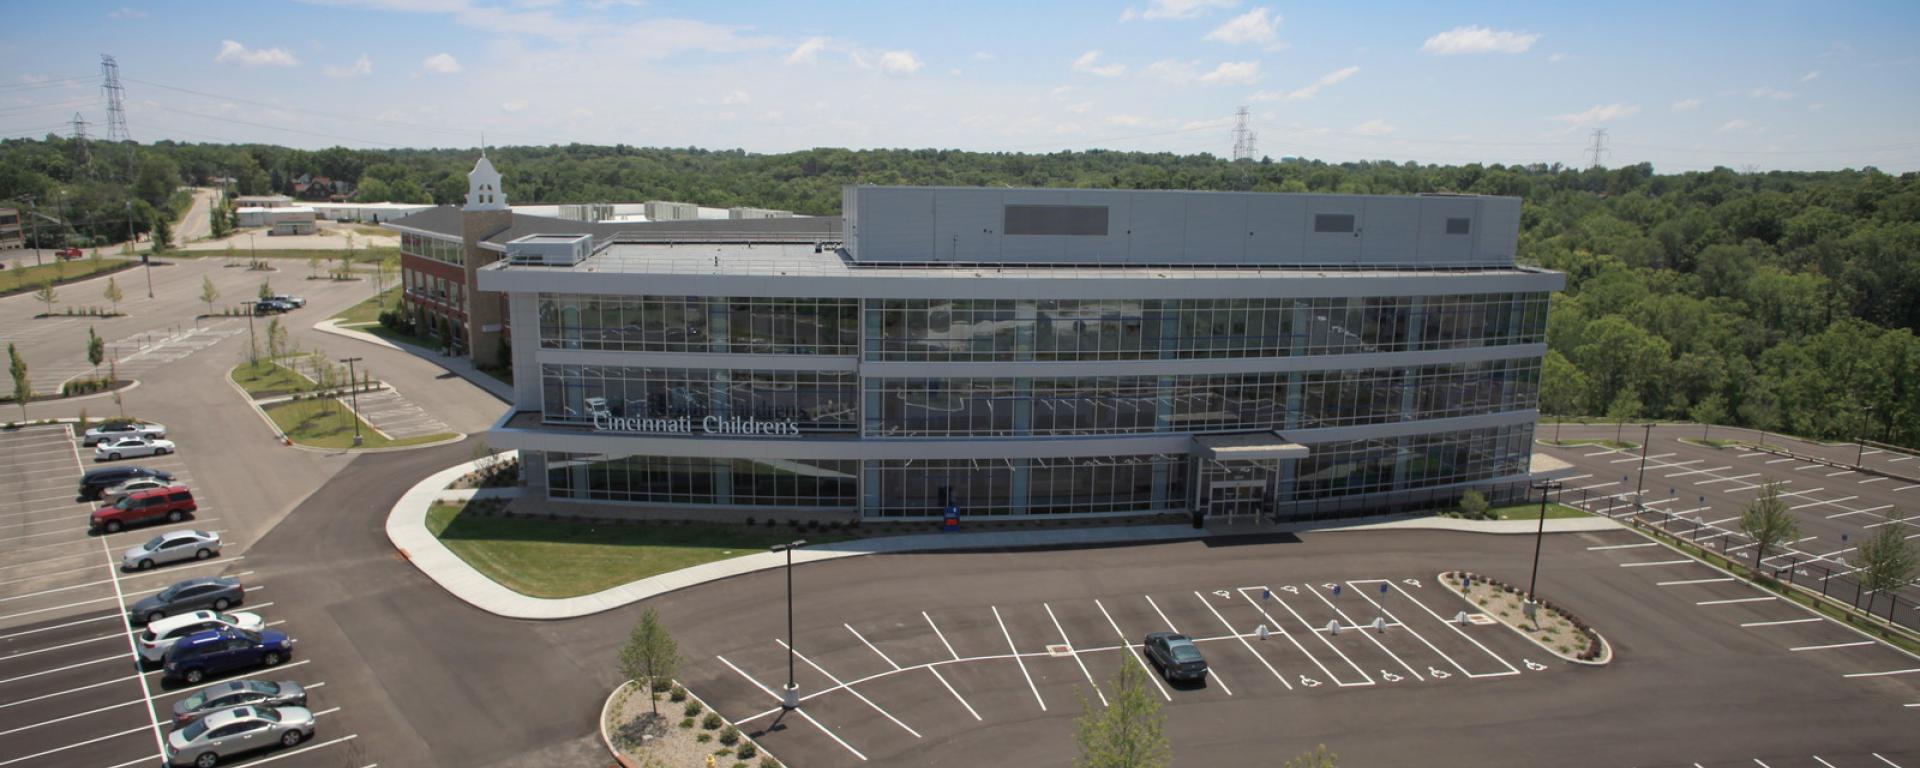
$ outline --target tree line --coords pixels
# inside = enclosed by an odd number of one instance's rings
[[[1553,300],[1542,408],[1551,415],[1705,420],[1827,438],[1867,437],[1920,446],[1920,345],[1912,333],[1920,318],[1920,191],[1915,174],[1891,175],[1872,168],[1816,172],[1743,173],[1728,169],[1660,175],[1647,163],[1611,169],[1534,165],[1430,165],[1388,162],[1330,163],[1299,159],[1232,162],[1209,155],[1100,151],[1037,154],[918,150],[816,149],[787,153],[574,144],[490,149],[512,201],[555,203],[671,199],[713,206],[759,206],[825,216],[839,212],[841,186],[853,183],[1403,194],[1446,191],[1523,197],[1520,259],[1568,273],[1568,289]],[[274,146],[160,143],[133,148],[135,162],[103,162],[121,149],[94,144],[94,169],[88,172],[73,141],[51,138],[0,142],[0,199],[28,192],[45,201],[63,195],[98,232],[125,226],[122,206],[130,189],[137,210],[164,210],[173,186],[231,177],[238,194],[286,193],[301,173],[357,183],[357,200],[458,203],[475,153],[471,149],[305,150]]]

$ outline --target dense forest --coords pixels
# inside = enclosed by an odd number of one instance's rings
[[[689,149],[573,145],[490,149],[514,202],[681,200],[712,206],[751,205],[814,214],[837,213],[843,183],[927,184],[1378,193],[1457,192],[1524,197],[1520,259],[1569,273],[1568,289],[1555,298],[1542,398],[1547,413],[1635,419],[1696,419],[1834,438],[1866,437],[1920,446],[1920,261],[1920,175],[1859,171],[1742,173],[1727,169],[1660,176],[1647,164],[1612,169],[1490,165],[1438,166],[1388,162],[1326,163],[1294,159],[1233,163],[1212,156],[1098,151],[1037,154],[823,149],[775,155]],[[74,237],[123,233],[128,186],[140,218],[167,207],[172,185],[231,176],[242,194],[288,192],[293,178],[309,173],[357,182],[359,199],[451,203],[462,199],[471,150],[301,150],[265,145],[156,144],[134,148],[93,144],[90,170],[72,142],[51,138],[0,142],[0,197],[65,201]]]

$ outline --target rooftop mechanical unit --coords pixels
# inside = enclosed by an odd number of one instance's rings
[[[593,240],[590,234],[532,234],[510,241],[505,246],[508,262],[515,265],[571,267],[587,259],[593,251]]]

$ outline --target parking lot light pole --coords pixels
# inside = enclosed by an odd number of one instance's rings
[[[354,426],[354,445],[358,448],[362,443],[362,437],[360,427],[360,418],[357,406],[357,390],[354,364],[364,358],[358,357],[351,357],[340,360],[349,365],[349,379],[348,383],[350,395],[351,408],[353,412]]]
[[[1639,465],[1639,476],[1636,480],[1635,503],[1637,508],[1644,508],[1644,503],[1641,497],[1644,481],[1644,475],[1650,441],[1651,429],[1655,426],[1651,423],[1642,424],[1644,431],[1642,450]]]
[[[786,554],[787,607],[788,630],[787,645],[789,660],[789,678],[782,694],[781,708],[789,711],[798,709],[800,703],[795,676],[794,625],[792,575],[792,551],[806,544],[805,540],[797,540],[787,544],[777,544],[770,547],[771,552]]]
[[[1546,510],[1551,492],[1563,485],[1557,480],[1542,480],[1533,485],[1542,491],[1542,495],[1536,539],[1536,546],[1527,595],[1528,600],[1538,600],[1535,596],[1535,589],[1544,532],[1544,522],[1546,518]]]

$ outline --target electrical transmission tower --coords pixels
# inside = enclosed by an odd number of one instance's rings
[[[71,121],[72,139],[75,142],[82,164],[90,175],[92,170],[90,153],[88,148],[86,128],[88,124],[79,112],[75,112]]]
[[[108,141],[113,143],[128,142],[128,179],[132,180],[134,155],[133,140],[127,125],[124,107],[124,89],[120,82],[118,66],[113,56],[102,54],[101,63],[103,78],[103,88],[108,104]]]
[[[1245,106],[1241,106],[1235,113],[1236,121],[1233,133],[1234,141],[1231,158],[1233,161],[1252,160],[1257,153],[1255,144],[1256,134],[1249,129],[1249,109]]]
[[[1608,131],[1604,128],[1596,128],[1592,134],[1592,144],[1585,152],[1591,156],[1590,167],[1603,167],[1603,156],[1610,151],[1604,146]]]

